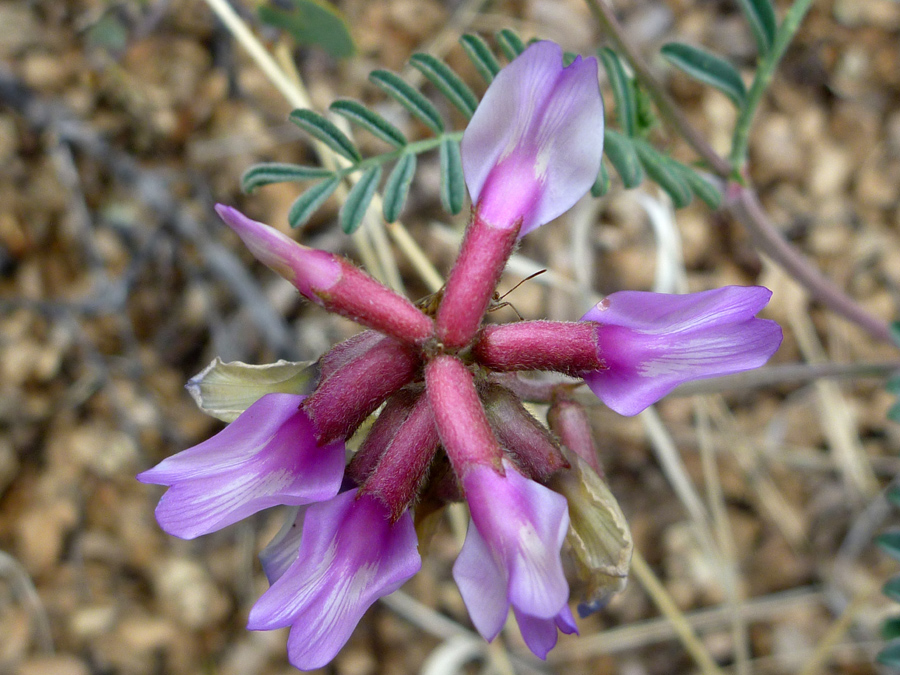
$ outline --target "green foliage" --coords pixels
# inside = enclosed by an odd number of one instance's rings
[[[690,204],[693,198],[693,194],[689,185],[680,171],[674,167],[677,163],[665,156],[646,142],[637,138],[634,142],[634,146],[640,161],[647,173],[670,197],[676,208],[682,208]]]
[[[330,105],[329,112],[368,132],[391,147],[388,151],[365,158],[351,138],[328,118],[311,110],[294,110],[289,117],[292,122],[347,161],[335,169],[266,162],[252,167],[242,177],[243,190],[249,191],[275,182],[314,181],[294,202],[288,216],[292,227],[304,224],[350,174],[360,174],[338,216],[343,231],[350,233],[359,227],[385,173],[387,178],[383,185],[383,217],[393,223],[404,208],[418,164],[418,154],[438,149],[441,172],[440,202],[450,214],[459,214],[465,202],[465,187],[460,150],[462,131],[449,129],[436,104],[394,72],[377,69],[370,74],[369,80],[427,128],[431,135],[411,143],[399,128],[361,102],[342,98]],[[637,187],[647,176],[668,193],[676,206],[685,206],[696,196],[715,209],[721,201],[720,190],[690,167],[673,160],[646,140],[656,121],[648,95],[638,85],[615,52],[606,48],[597,52],[612,85],[615,117],[621,130],[605,130],[605,161],[590,192],[597,198],[609,192],[612,166],[626,188]],[[468,119],[474,114],[479,98],[457,73],[435,56],[420,53],[412,56],[409,63],[424,75],[442,96]],[[489,84],[501,69],[497,54],[480,35],[464,35],[459,41],[470,60],[485,82]],[[525,43],[511,30],[502,30],[494,36],[498,50],[510,61],[525,49]],[[384,167],[394,163],[388,173]]]
[[[644,177],[643,169],[632,140],[628,137],[612,130],[606,129],[604,136],[604,149],[606,155],[621,178],[626,188],[633,188],[640,184]]]
[[[410,186],[416,169],[417,159],[415,153],[405,153],[399,158],[389,176],[383,191],[383,216],[387,222],[395,222],[399,217],[407,198]]]
[[[635,92],[632,80],[627,74],[619,56],[611,48],[602,48],[598,53],[607,75],[614,97],[616,119],[623,132],[628,136],[632,137],[636,135],[638,127],[637,118],[637,104],[635,100]]]
[[[444,209],[454,215],[460,212],[465,199],[465,184],[462,167],[460,145],[458,141],[450,138],[445,138],[440,145],[441,191],[441,199]]]
[[[877,661],[882,664],[892,668],[900,668],[900,641],[891,644],[879,653],[876,658]]]
[[[290,208],[288,215],[288,220],[291,227],[297,227],[305,223],[315,211],[319,209],[337,188],[341,181],[341,177],[336,175],[309,188],[297,198]]]
[[[473,34],[466,34],[460,39],[460,43],[469,58],[472,62],[476,69],[487,84],[490,84],[499,71],[500,67],[499,63],[488,45],[480,36]]]
[[[440,60],[432,55],[418,52],[411,57],[410,64],[418,70],[437,87],[446,98],[468,119],[472,117],[478,104],[478,99],[472,91],[450,67]]]
[[[771,0],[737,0],[749,23],[756,41],[759,55],[764,56],[768,54],[774,44],[777,27],[777,22],[774,8]]]
[[[381,179],[382,169],[380,165],[375,165],[365,170],[358,181],[350,191],[339,213],[339,219],[342,230],[347,234],[352,234],[360,225]]]
[[[881,631],[883,639],[890,642],[877,656],[877,661],[881,664],[895,668],[900,668],[900,616],[893,616],[884,620]],[[893,531],[882,534],[875,539],[882,550],[896,559],[900,560],[900,531]],[[884,584],[882,590],[885,596],[896,602],[900,602],[900,576],[896,576]],[[896,508],[900,508],[900,486],[894,484],[886,492],[886,499]]]
[[[128,28],[118,16],[115,11],[110,11],[103,14],[96,22],[89,26],[86,32],[87,43],[92,47],[101,48],[111,52],[120,52],[128,46]]]
[[[900,638],[900,616],[896,616],[885,619],[882,625],[881,633],[884,640],[889,641]],[[898,660],[896,665],[900,665],[900,660]]]
[[[608,192],[611,184],[610,177],[605,162],[601,162],[600,170],[596,179],[590,190],[592,196],[596,198],[603,196]]]
[[[519,36],[513,31],[509,29],[502,29],[495,36],[498,44],[501,50],[508,61],[512,61],[525,50],[525,45]]]
[[[262,5],[257,9],[261,21],[288,32],[299,45],[318,45],[334,58],[346,58],[354,54],[355,46],[351,36],[348,23],[342,13],[335,7],[324,0],[291,0],[292,7],[287,10],[271,5]]]
[[[369,80],[398,102],[402,106],[419,119],[435,133],[439,134],[443,132],[445,128],[443,120],[434,105],[423,95],[396,74],[385,70],[376,70],[369,74]]]
[[[352,161],[359,162],[362,158],[352,141],[333,123],[321,115],[309,109],[296,109],[290,113],[289,120],[315,138],[321,141],[337,153]]]
[[[897,346],[900,347],[900,321],[895,321],[890,324],[891,333],[894,341]]]
[[[739,108],[743,107],[747,94],[746,88],[737,70],[727,61],[705,50],[683,43],[668,43],[661,48],[661,54],[673,65],[681,70],[694,79],[714,87],[723,93]]]
[[[249,193],[262,186],[275,183],[303,181],[331,176],[332,172],[325,168],[305,166],[281,163],[261,163],[250,167],[243,175],[241,179],[242,191]]]
[[[376,113],[357,101],[350,99],[339,99],[331,104],[329,109],[342,117],[366,130],[387,143],[400,149],[409,143],[403,133],[392,124]]]

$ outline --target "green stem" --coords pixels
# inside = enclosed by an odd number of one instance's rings
[[[734,130],[730,158],[734,171],[733,179],[739,180],[747,159],[749,136],[754,116],[763,95],[770,85],[776,70],[807,12],[811,7],[813,0],[797,0],[791,7],[777,30],[774,43],[770,52],[761,60],[748,93],[745,105],[741,110]]]
[[[334,175],[343,178],[357,171],[364,171],[373,166],[380,165],[407,154],[420,154],[440,146],[444,139],[451,139],[458,142],[462,139],[463,131],[441,133],[437,136],[410,143],[394,151],[370,157],[359,162],[336,171]]]

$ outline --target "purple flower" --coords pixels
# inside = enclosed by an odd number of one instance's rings
[[[140,482],[169,486],[156,509],[157,521],[166,532],[188,540],[220,529],[263,509],[281,504],[300,505],[330,499],[338,492],[344,469],[345,451],[343,441],[319,447],[314,440],[315,431],[306,413],[298,409],[305,396],[274,393],[262,397],[222,431],[210,439],[164,460],[155,467],[138,475]]]
[[[463,169],[470,196],[482,218],[497,227],[509,227],[522,218],[520,236],[561,215],[589,190],[600,169],[604,132],[604,117],[595,59],[578,57],[567,67],[563,68],[563,53],[558,45],[547,41],[534,43],[496,76],[467,127],[461,145]]]
[[[303,531],[296,559],[251,609],[248,624],[250,630],[266,630],[289,626],[288,651],[290,663],[303,671],[325,666],[345,644],[365,611],[379,598],[396,590],[420,569],[421,560],[417,550],[417,539],[411,515],[407,510],[395,523],[391,521],[388,508],[378,499],[369,495],[357,496],[357,490],[350,490],[330,500],[307,507],[303,522]]]
[[[556,641],[556,625],[569,632],[575,628],[567,604],[569,589],[563,571],[560,552],[569,524],[566,500],[560,495],[520,474],[507,459],[503,461],[505,476],[486,465],[469,468],[463,482],[472,518],[463,547],[453,567],[453,575],[476,629],[488,640],[493,640],[504,625],[510,606],[514,609],[528,647],[543,659]]]
[[[773,321],[754,318],[771,297],[771,291],[763,287],[730,287],[683,295],[628,291],[613,293],[587,312],[581,320],[598,322],[597,351],[607,367],[583,374],[584,381],[606,405],[622,415],[634,415],[660,399],[683,382],[744,371],[761,366],[777,351],[782,339],[781,328]]]

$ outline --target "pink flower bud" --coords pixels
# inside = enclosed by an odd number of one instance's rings
[[[365,274],[350,262],[327,252],[305,247],[275,229],[246,217],[234,208],[219,204],[215,209],[225,223],[235,231],[255,257],[290,282],[308,299],[332,312],[340,314],[359,323],[407,342],[420,344],[433,335],[433,322],[409,301]]]
[[[406,418],[393,436],[375,468],[360,489],[360,494],[372,494],[387,506],[394,520],[400,517],[416,498],[426,476],[427,470],[440,443],[427,397],[421,394]]]
[[[569,466],[562,454],[556,441],[543,425],[526,410],[518,397],[504,387],[492,384],[482,388],[482,396],[485,411],[492,429],[507,455],[513,459],[524,474],[534,480],[545,482],[556,472]]]
[[[589,323],[578,322],[521,321],[514,323],[486,326],[481,333],[474,347],[474,354],[481,364],[493,370],[503,371],[518,370],[551,370],[576,376],[584,372],[605,368],[597,347],[597,327]]]
[[[439,356],[427,363],[425,370],[426,390],[441,441],[456,474],[462,479],[475,466],[488,466],[493,470],[502,472],[502,451],[491,429],[470,371],[459,359],[453,356]]]
[[[388,337],[382,336],[380,340],[366,351],[342,366],[322,381],[314,392],[303,403],[303,408],[314,424],[319,442],[324,443],[348,438],[367,417],[392,394],[410,381],[419,371],[421,364],[419,357],[411,347]]]

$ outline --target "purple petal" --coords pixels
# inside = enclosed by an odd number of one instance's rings
[[[378,500],[368,495],[357,498],[355,489],[322,503],[308,507],[297,559],[258,601],[251,610],[248,625],[250,630],[267,630],[291,625],[288,647],[289,661],[300,670],[309,670],[325,666],[346,643],[366,609],[379,598],[396,590],[420,569],[421,563],[412,519],[408,511],[395,523],[390,522],[388,509]]]
[[[687,294],[670,294],[636,291],[622,291],[611,294],[586,313],[582,318],[606,325],[620,326],[651,334],[682,332],[704,326],[713,326],[740,321],[754,317],[768,302],[772,294],[769,289],[759,286],[728,286],[722,288]]]
[[[520,236],[567,211],[591,186],[600,168],[603,140],[603,106],[599,91],[596,59],[578,59],[563,69],[561,48],[552,42],[539,42],[530,46],[495,78],[465,131],[462,143],[462,161],[467,184],[473,203],[479,203],[484,220],[499,225],[523,218]]]
[[[585,382],[606,405],[623,415],[634,415],[665,396],[680,384],[691,380],[719,376],[748,370],[763,365],[778,348],[782,338],[781,328],[773,321],[753,318],[771,296],[770,290],[759,287],[729,287],[685,296],[635,292],[615,293],[587,313],[583,319],[596,321],[604,326],[598,332],[598,352],[607,365],[606,369],[583,374]]]
[[[277,581],[296,559],[302,534],[302,526],[307,506],[295,506],[287,509],[285,521],[281,529],[259,554],[263,569],[270,585]]]
[[[272,394],[260,398],[235,420],[210,439],[165,459],[156,466],[139,474],[137,478],[140,482],[169,486],[178,481],[217,474],[230,467],[241,465],[249,459],[295,415],[299,406],[306,397],[302,395]]]
[[[337,493],[342,479],[345,456],[344,444],[339,441],[323,447],[316,445],[313,427],[306,413],[296,408],[304,397],[277,393],[264,396],[230,425],[210,440],[167,459],[154,468],[138,475],[140,481],[171,486],[158,503],[156,514],[160,527],[174,536],[190,539],[225,527],[263,509],[282,504],[299,505],[329,499]]]
[[[569,524],[567,505],[564,497],[518,473],[511,463],[504,460],[505,476],[501,476],[488,466],[473,467],[463,479],[473,522],[497,563],[508,579],[507,592],[510,603],[524,613],[541,618],[554,618],[568,599],[568,587],[561,564],[560,552]]]
[[[542,659],[546,659],[548,653],[557,644],[559,630],[567,634],[577,633],[577,627],[568,605],[564,605],[558,615],[552,619],[540,619],[515,610],[516,620],[525,643],[534,654]]]
[[[497,636],[505,623],[509,610],[509,601],[507,597],[507,574],[498,565],[487,545],[472,522],[470,521],[463,547],[454,564],[452,572],[473,624],[478,631],[486,640],[491,641]]]

